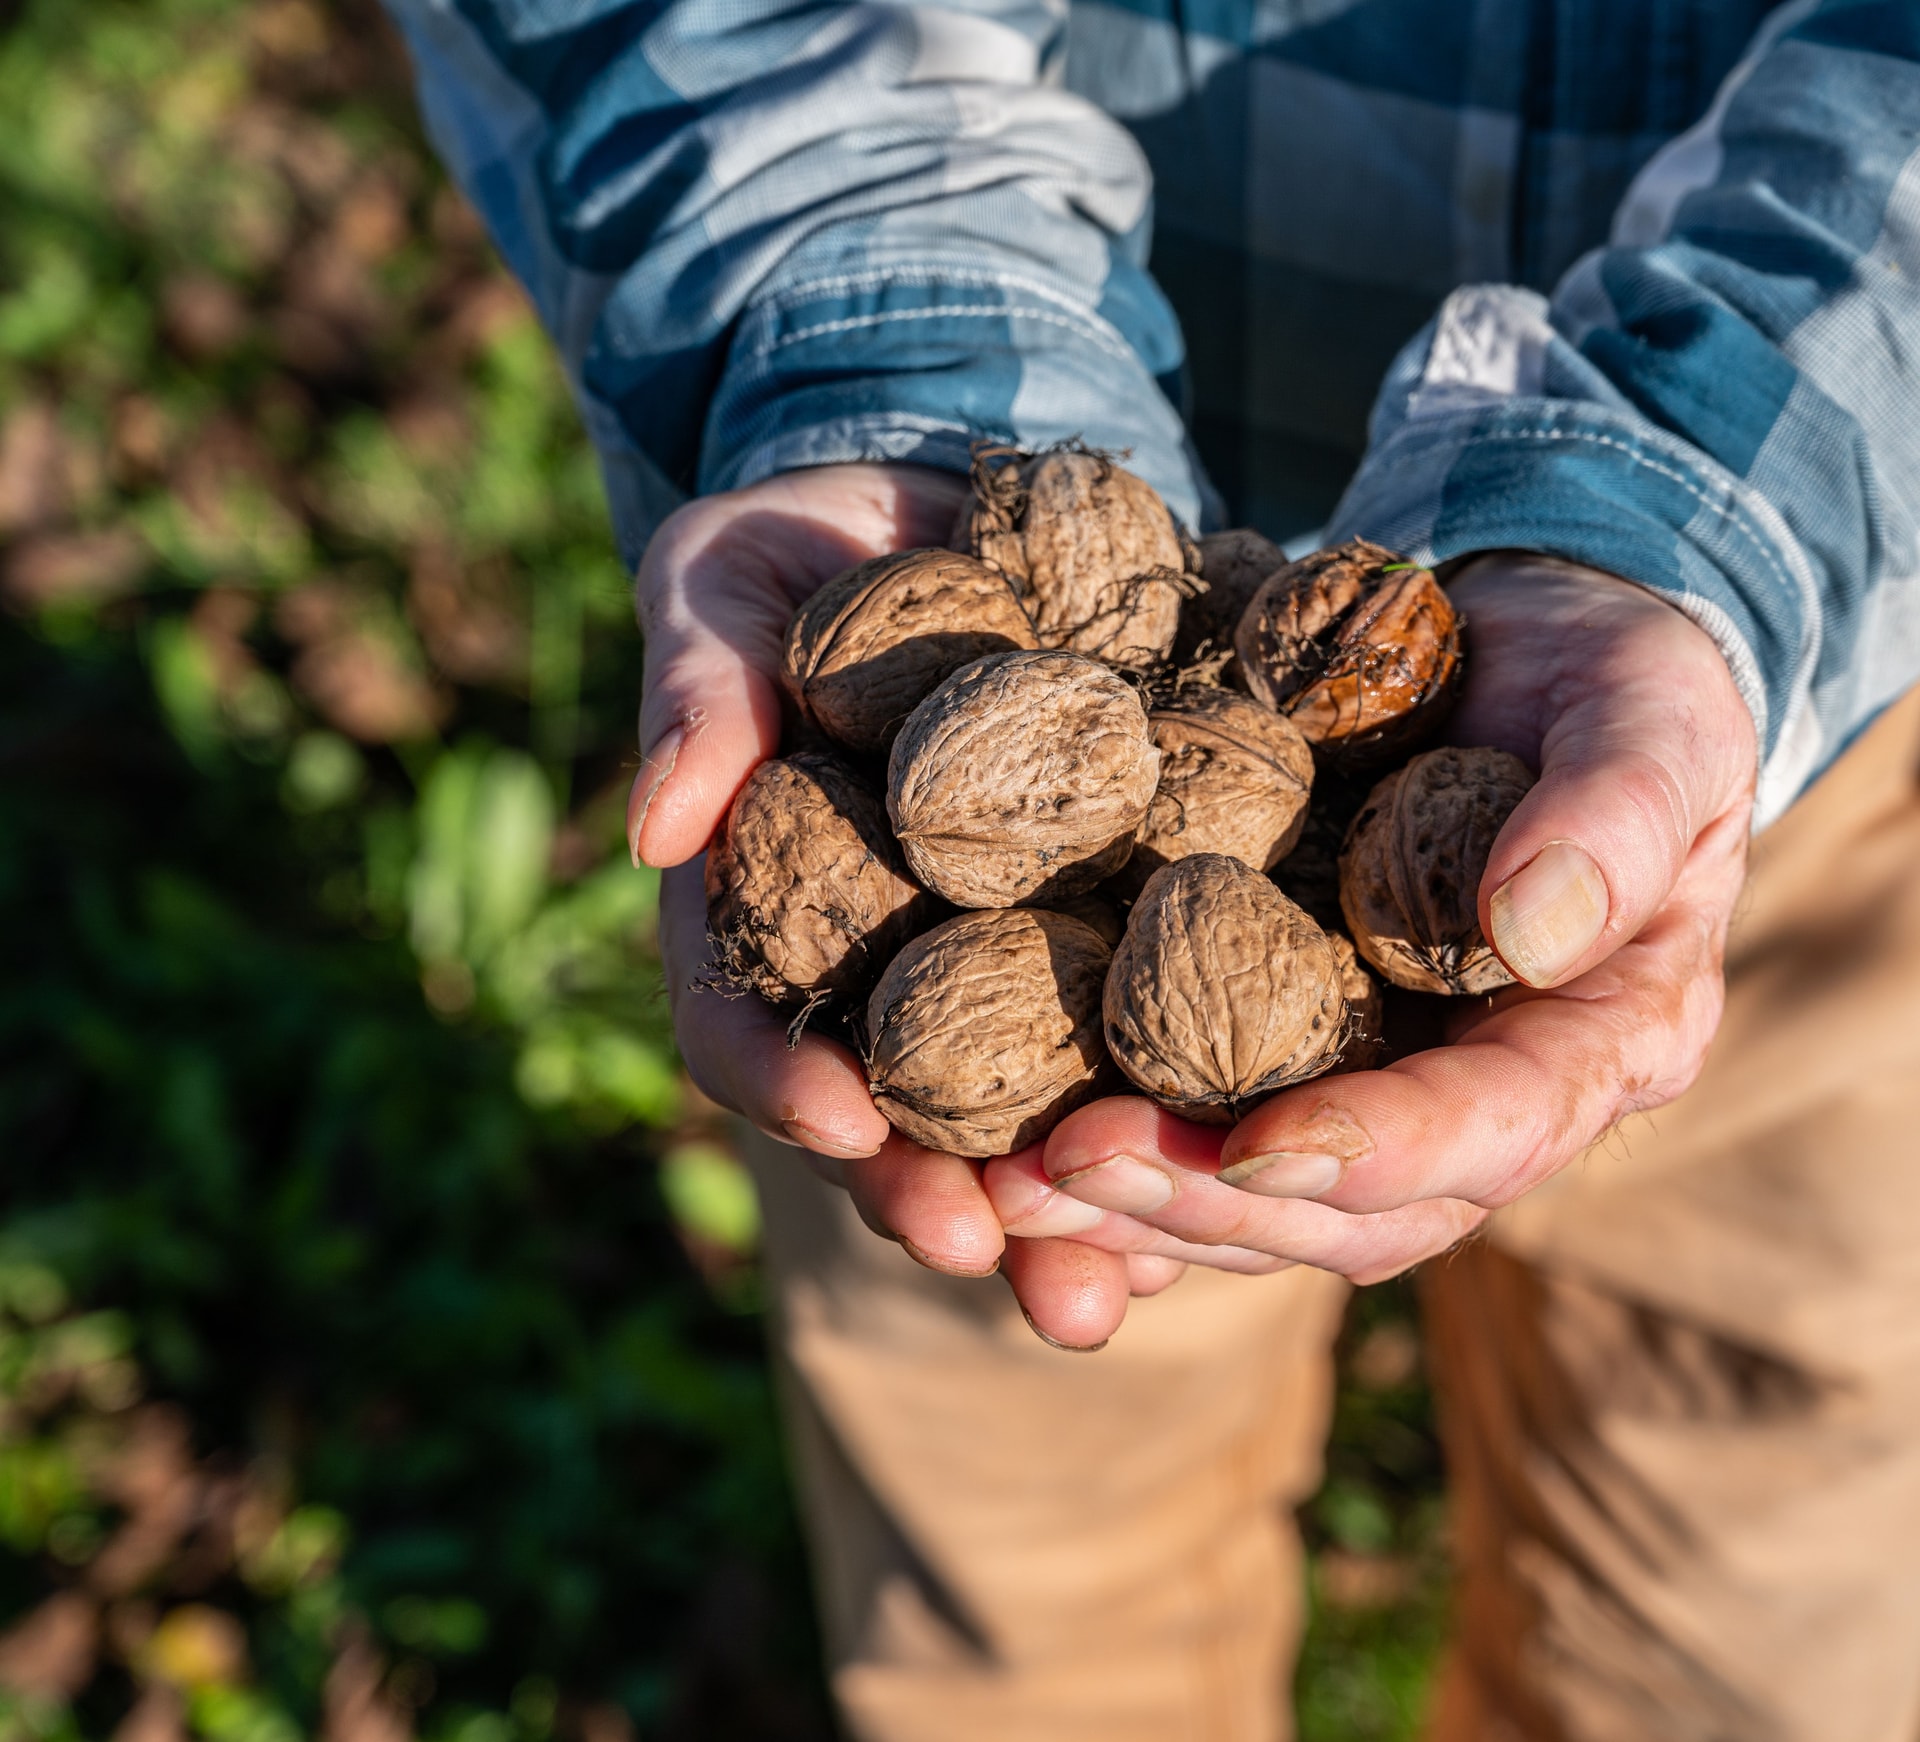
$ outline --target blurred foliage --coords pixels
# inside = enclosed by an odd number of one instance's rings
[[[655,881],[627,866],[620,838],[640,652],[591,457],[539,329],[418,136],[400,48],[371,0],[34,0],[0,5],[0,1246],[0,1738],[517,1742],[827,1735],[808,1601],[760,1350],[753,1194],[672,1056],[653,945]],[[1403,1296],[1375,1290],[1352,1331],[1328,1488],[1311,1514],[1316,1614],[1300,1684],[1306,1742],[1409,1737],[1437,1627],[1435,1463]]]

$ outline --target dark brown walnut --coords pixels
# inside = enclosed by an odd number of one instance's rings
[[[1423,992],[1482,995],[1514,980],[1482,935],[1477,916],[1477,894],[1495,838],[1536,777],[1519,758],[1498,750],[1443,748],[1418,756],[1375,786],[1352,824],[1340,862],[1342,907],[1359,953],[1397,986]]]
[[[1155,872],[1135,904],[1109,974],[1103,1004],[1108,1048],[1124,1074],[1157,1102],[1183,1117],[1207,1123],[1230,1124],[1262,1097],[1331,1068],[1338,1058],[1346,1025],[1340,964],[1328,935],[1259,872],[1226,855],[1200,853]]]
[[[1306,823],[1314,760],[1306,742],[1293,723],[1234,691],[1189,685],[1152,710],[1148,721],[1161,756],[1159,781],[1153,801],[1137,835],[1132,857],[1114,880],[1116,893],[1135,897],[1153,872],[1168,863],[1201,852],[1226,853],[1259,870],[1268,870],[1293,848]]]
[[[1112,951],[1090,927],[1068,915],[1034,908],[965,913],[912,940],[890,963],[868,1001],[868,1077],[875,1103],[894,1126],[917,1144],[974,1158],[1005,1154],[1043,1138],[1071,1109],[1116,1085],[1101,1037],[1101,998]]]
[[[839,743],[864,754],[883,754],[911,710],[954,670],[986,654],[1039,647],[1033,628],[1004,575],[987,564],[950,551],[927,548],[872,559],[830,580],[799,607],[786,636],[782,678],[803,719]]]
[[[1344,1074],[1376,1068],[1386,1057],[1384,996],[1378,983],[1361,962],[1352,941],[1342,931],[1329,929],[1327,933],[1335,953],[1347,1015],[1346,1034],[1338,1062],[1328,1074]]]
[[[1207,588],[1183,603],[1173,651],[1175,664],[1187,665],[1199,658],[1203,647],[1232,657],[1237,626],[1251,599],[1266,579],[1288,563],[1282,548],[1251,528],[1237,528],[1206,536],[1199,541],[1199,572]],[[1222,673],[1222,681],[1239,682],[1237,658],[1230,658]]]
[[[1145,708],[1133,685],[1098,662],[1069,653],[1038,651],[991,656],[960,669],[916,708],[896,738],[889,760],[887,808],[910,869],[923,885],[964,908],[1055,902],[1090,889],[1125,863],[1157,783],[1160,758],[1150,736]]]
[[[1234,642],[1243,681],[1259,700],[1290,717],[1329,764],[1350,771],[1379,768],[1417,749],[1438,730],[1455,700],[1461,676],[1462,622],[1432,574],[1365,540],[1353,540],[1290,564],[1263,583],[1241,617]]]
[[[1126,668],[1145,669],[1163,663],[1174,643],[1182,601],[1205,585],[1189,572],[1191,551],[1162,500],[1149,485],[1102,454],[1069,447],[1032,456],[1007,448],[982,450],[975,459],[973,499],[961,511],[953,543],[1005,573],[1024,603],[1043,647],[1068,649]]]
[[[1344,926],[1339,894],[1339,858],[1348,828],[1366,795],[1367,786],[1343,779],[1327,769],[1317,771],[1305,826],[1295,845],[1272,870],[1273,879],[1283,892],[1305,909],[1324,929]]]
[[[864,995],[893,953],[944,910],[911,879],[889,831],[881,799],[857,775],[832,755],[810,750],[763,763],[749,776],[707,854],[705,882],[714,965],[707,982],[722,991],[754,991],[782,1008],[805,1007],[828,999],[855,1000]]]

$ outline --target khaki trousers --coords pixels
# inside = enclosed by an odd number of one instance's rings
[[[1438,1742],[1914,1742],[1920,1733],[1920,694],[1895,707],[1755,848],[1753,878],[1735,930],[1726,1020],[1702,1081],[1674,1107],[1631,1121],[1553,1182],[1495,1218],[1490,1237],[1423,1268],[1422,1288],[1451,1476],[1459,1577],[1455,1641],[1429,1727]],[[1194,1270],[1167,1294],[1136,1303],[1110,1347],[1094,1357],[1055,1352],[1030,1335],[1003,1284],[937,1277],[872,1235],[786,1151],[765,1143],[753,1154],[765,1201],[783,1391],[840,1708],[858,1742],[1271,1742],[1290,1733],[1286,1694],[1303,1587],[1291,1509],[1316,1486],[1344,1284],[1306,1269],[1253,1280]]]

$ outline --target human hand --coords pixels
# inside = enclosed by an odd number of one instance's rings
[[[1743,881],[1757,755],[1750,716],[1715,645],[1700,628],[1647,591],[1612,576],[1553,559],[1501,552],[1472,561],[1449,588],[1472,627],[1468,683],[1449,737],[1516,752],[1542,775],[1499,836],[1480,891],[1481,927],[1524,984],[1449,1012],[1446,1044],[1375,1071],[1315,1080],[1274,1096],[1227,1132],[1189,1125],[1140,1098],[1112,1098],[1076,1111],[1033,1153],[988,1164],[986,1186],[1010,1234],[1079,1239],[1102,1248],[1249,1270],[1305,1262],[1365,1282],[1383,1279],[1454,1243],[1484,1218],[1566,1164],[1625,1115],[1671,1101],[1696,1077],[1723,1007],[1722,959],[1730,916]]]
[[[693,501],[668,518],[649,545],[637,574],[637,612],[645,638],[645,681],[639,728],[644,754],[629,802],[628,835],[635,862],[662,867],[661,950],[682,1058],[700,1090],[778,1139],[797,1146],[821,1175],[849,1190],[864,1219],[929,1267],[954,1274],[986,1275],[1002,1264],[1004,1237],[973,1163],[919,1148],[895,1134],[871,1101],[860,1061],[840,1042],[809,1032],[789,1049],[785,1018],[760,1001],[693,990],[708,956],[702,853],[751,768],[779,751],[779,672],[786,626],[797,604],[833,575],[876,554],[946,542],[966,484],[959,477],[907,466],[845,465],[788,473],[739,491]],[[1083,1245],[1036,1238],[1003,1255],[1005,1270],[1038,1333],[1071,1347],[1101,1343],[1124,1311],[1127,1294],[1164,1286],[1176,1269],[1153,1257],[1130,1259]]]

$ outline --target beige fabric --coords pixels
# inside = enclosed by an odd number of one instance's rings
[[[1522,1737],[1587,1742],[1908,1742],[1920,1737],[1920,785],[1920,694],[1894,709],[1783,821],[1760,839],[1730,958],[1728,1012],[1702,1081],[1672,1109],[1631,1122],[1581,1164],[1496,1219],[1493,1244],[1426,1268],[1429,1339],[1441,1386],[1462,1574],[1458,1650],[1435,1727],[1436,1742]]]
[[[1193,1272],[1166,1294],[1135,1303],[1123,1331],[1097,1356],[1053,1351],[1028,1330],[1003,1281],[936,1277],[861,1226],[843,1195],[817,1183],[790,1151],[759,1138],[751,1152],[766,1208],[790,1439],[811,1534],[836,1694],[849,1732],[861,1742],[1270,1742],[1287,1736],[1285,1686],[1301,1620],[1302,1573],[1291,1508],[1315,1488],[1330,1399],[1328,1350],[1338,1322],[1345,1285],[1305,1269],[1257,1279]]]
[[[1920,1735],[1920,695],[1898,707],[1762,841],[1736,935],[1727,1019],[1703,1080],[1679,1105],[1638,1121],[1496,1222],[1492,1241],[1425,1268],[1431,1344],[1442,1391],[1462,1572],[1458,1646],[1437,1703],[1432,1742],[1914,1742]],[[756,1139],[790,1430],[813,1540],[838,1700],[858,1742],[1268,1742],[1287,1733],[1284,1690],[1300,1623],[1300,1564],[1289,1511],[1315,1484],[1341,1284],[1304,1270],[1256,1280],[1199,1272],[1134,1311],[1101,1355],[1057,1354],[1031,1337],[1002,1283],[937,1278],[873,1235],[786,1150]]]

